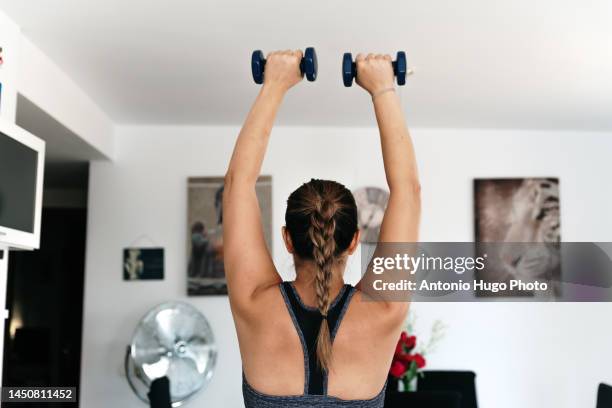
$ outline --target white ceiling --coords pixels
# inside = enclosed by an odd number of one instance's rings
[[[75,80],[116,123],[240,124],[259,87],[251,81],[249,60],[252,49],[300,48],[315,45],[319,56],[319,79],[314,83],[303,83],[289,95],[279,117],[281,123],[295,125],[340,125],[357,126],[374,124],[367,96],[356,89],[343,89],[340,74],[340,62],[343,51],[407,52],[409,63],[418,70],[401,92],[410,124],[421,127],[477,127],[612,130],[612,0],[451,0],[405,1],[340,0],[309,2],[281,0],[180,0],[176,1],[110,0],[85,1],[67,0],[0,0],[0,8],[21,25],[23,32]]]

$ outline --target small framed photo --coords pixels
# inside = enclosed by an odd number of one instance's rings
[[[164,280],[164,248],[144,248],[130,247],[123,250],[123,278],[125,281],[144,280]]]

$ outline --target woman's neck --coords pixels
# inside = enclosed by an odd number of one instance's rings
[[[296,264],[296,278],[294,282],[295,287],[302,300],[306,305],[316,307],[317,305],[316,293],[314,285],[315,284],[316,268],[313,262],[301,262],[299,266]],[[335,267],[332,274],[332,279],[330,283],[330,290],[329,295],[330,299],[334,299],[338,294],[344,285],[343,274],[344,265],[342,264]]]

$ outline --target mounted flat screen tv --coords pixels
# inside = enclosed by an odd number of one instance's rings
[[[21,128],[13,124],[0,120],[0,246],[28,249],[35,249],[39,248],[45,147],[45,142]]]

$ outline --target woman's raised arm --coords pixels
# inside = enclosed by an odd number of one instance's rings
[[[267,58],[264,84],[249,113],[238,137],[225,178],[223,202],[223,229],[224,263],[230,301],[234,308],[246,307],[257,291],[281,281],[273,263],[265,242],[255,187],[259,175],[276,114],[286,92],[301,80],[300,67],[301,51],[272,52]]]
[[[417,242],[419,229],[421,207],[420,192],[420,186],[414,149],[401,107],[399,99],[394,88],[394,76],[390,55],[369,55],[365,58],[362,54],[357,56],[357,83],[371,94],[379,130],[386,177],[390,192],[388,204],[383,219],[378,242],[409,243]],[[407,303],[396,303],[399,312],[398,317],[404,319],[407,308]],[[359,286],[370,285],[373,278],[372,274],[369,270],[361,281]],[[376,249],[384,253],[385,249],[380,246]]]
[[[369,54],[366,58],[362,55],[357,55],[358,84],[368,91],[372,96],[377,121],[379,129],[385,172],[390,194],[388,205],[382,223],[379,242],[417,242],[420,217],[420,186],[414,149],[401,107],[399,98],[394,89],[394,76],[390,55],[375,55]]]

